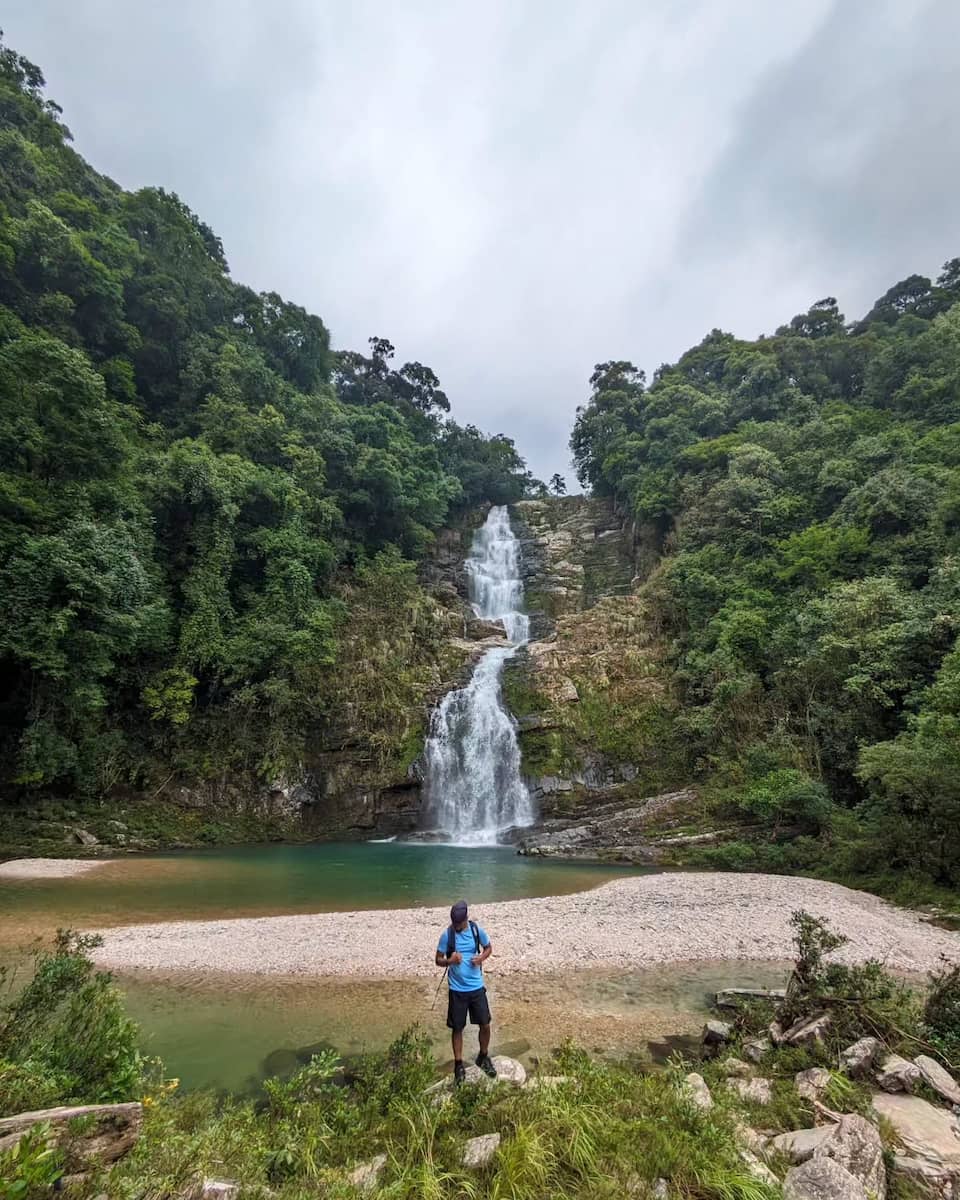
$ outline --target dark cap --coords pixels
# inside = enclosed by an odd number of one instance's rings
[[[465,900],[460,900],[451,907],[450,914],[451,920],[454,925],[462,923],[467,917],[468,911],[468,907]]]

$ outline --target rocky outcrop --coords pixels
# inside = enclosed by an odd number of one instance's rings
[[[0,1119],[0,1154],[11,1150],[27,1132],[39,1126],[48,1127],[50,1141],[64,1153],[66,1169],[72,1173],[112,1163],[129,1152],[140,1136],[142,1121],[142,1107],[140,1103],[131,1103],[67,1106],[26,1112]]]

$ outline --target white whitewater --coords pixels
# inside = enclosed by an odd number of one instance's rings
[[[523,604],[519,544],[511,528],[506,506],[492,507],[484,525],[474,535],[470,557],[466,561],[470,599],[477,617],[502,621],[511,645],[489,649],[477,664],[468,685],[447,694],[433,713],[425,754],[426,766],[427,822],[448,841],[464,844],[492,844],[506,828],[534,823],[534,807],[520,773],[520,755],[514,720],[502,705],[501,678],[504,664],[529,637],[529,618],[521,611]]]

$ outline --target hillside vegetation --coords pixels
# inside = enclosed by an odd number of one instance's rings
[[[128,193],[94,170],[73,150],[59,108],[44,97],[41,71],[11,50],[0,47],[0,696],[0,756],[6,793],[23,802],[33,793],[97,796],[119,785],[151,791],[173,773],[193,781],[232,771],[269,780],[296,766],[307,742],[354,707],[359,726],[422,697],[444,626],[416,581],[415,565],[444,521],[484,499],[506,503],[525,495],[533,482],[509,439],[455,424],[435,374],[417,361],[396,367],[389,341],[372,337],[368,354],[334,352],[323,321],[273,292],[259,293],[231,280],[220,239],[178,197],[155,187]],[[357,678],[358,662],[392,663],[400,663],[368,714],[369,680]],[[354,616],[379,639],[366,655],[347,636]]]
[[[916,274],[890,288],[861,320],[848,324],[830,297],[756,342],[715,330],[674,364],[659,367],[651,382],[630,362],[607,362],[595,368],[590,401],[579,411],[571,441],[580,479],[598,495],[610,496],[661,550],[661,559],[642,588],[651,627],[665,642],[669,683],[680,699],[679,730],[690,748],[689,773],[707,783],[714,802],[764,831],[759,837],[711,851],[712,861],[733,866],[787,866],[879,877],[890,871],[955,888],[960,882],[960,654],[956,646],[960,590],[960,259],[953,259],[935,282]]]

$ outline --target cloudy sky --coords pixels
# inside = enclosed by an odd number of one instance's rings
[[[895,281],[916,270],[930,274],[960,250],[960,6],[957,0],[812,0],[790,6],[763,0],[415,0],[172,0],[157,5],[119,0],[6,0],[3,16],[6,41],[40,65],[84,156],[128,189],[154,183],[175,191],[221,235],[236,279],[280,292],[323,316],[338,347],[362,348],[371,333],[391,338],[399,357],[433,365],[460,419],[512,436],[539,476],[568,469],[568,431],[594,362],[627,357],[648,370],[673,359],[715,326],[753,337],[831,293],[852,318]]]

